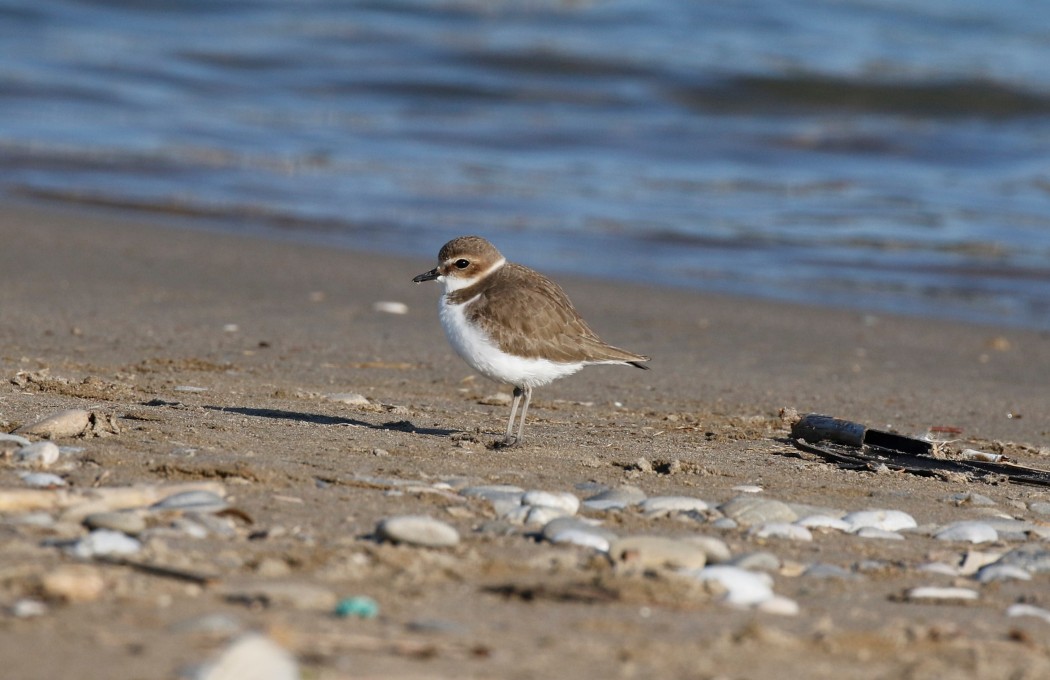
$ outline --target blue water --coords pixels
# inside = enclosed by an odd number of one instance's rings
[[[786,300],[1050,330],[1050,3],[1025,1],[762,0],[719,2],[669,0],[459,1],[234,0],[146,1],[0,0],[0,195],[92,204],[201,218],[230,229],[356,248],[433,256],[446,238],[470,232],[488,236],[512,258],[551,272],[571,272]]]

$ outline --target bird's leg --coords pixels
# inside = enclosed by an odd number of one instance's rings
[[[527,411],[531,400],[532,389],[529,385],[524,388],[524,401],[520,418],[520,423],[518,431],[517,442],[520,445],[523,441],[523,432],[525,424]]]
[[[510,415],[504,439],[499,443],[503,446],[511,446],[517,442],[512,435],[515,417],[523,393],[520,388],[516,387],[514,389]]]

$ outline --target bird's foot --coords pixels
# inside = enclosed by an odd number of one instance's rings
[[[495,449],[512,448],[521,445],[522,440],[515,436],[505,436],[504,438],[494,441],[491,448]]]

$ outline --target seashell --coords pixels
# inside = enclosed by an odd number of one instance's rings
[[[911,601],[929,600],[940,601],[966,601],[977,600],[979,596],[978,592],[972,589],[957,587],[937,587],[928,586],[912,588],[905,593],[905,599]]]

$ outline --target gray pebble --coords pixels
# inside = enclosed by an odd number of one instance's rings
[[[896,510],[875,509],[849,513],[842,518],[850,527],[849,532],[856,532],[862,528],[872,528],[889,532],[894,532],[904,529],[913,529],[919,526],[912,516],[902,511]]]
[[[146,522],[144,518],[135,512],[99,512],[87,515],[82,522],[90,529],[106,529],[134,536],[145,530]]]
[[[41,441],[21,448],[16,451],[14,455],[15,461],[24,464],[42,467],[47,467],[56,462],[60,456],[60,451],[58,446],[50,441]]]
[[[1026,544],[1009,551],[993,564],[998,565],[1006,565],[1019,567],[1030,573],[1034,574],[1050,572],[1050,550],[1038,544]]]
[[[706,511],[709,506],[706,502],[700,499],[686,496],[659,496],[646,498],[641,504],[641,510],[649,517],[661,517],[677,512],[693,512],[698,513]]]
[[[730,530],[737,529],[739,525],[736,520],[727,517],[723,517],[715,520],[711,523],[711,527],[722,530]]]
[[[104,555],[127,555],[136,553],[141,549],[142,545],[139,541],[121,532],[104,529],[98,529],[73,544],[66,552],[75,557],[86,559]]]
[[[896,531],[892,531],[876,527],[864,526],[853,532],[855,536],[862,538],[896,540],[904,540],[904,536]]]
[[[0,441],[12,442],[20,447],[28,446],[32,444],[30,440],[24,437],[18,435],[6,433],[0,433]]]
[[[459,491],[460,495],[467,497],[479,497],[490,501],[497,498],[517,497],[520,503],[520,499],[524,494],[524,489],[511,485],[482,485],[466,487]]]
[[[592,510],[604,510],[621,509],[642,503],[647,497],[645,493],[637,487],[629,485],[623,485],[606,490],[594,495],[583,501],[583,506]]]
[[[1028,509],[1033,512],[1042,515],[1050,515],[1050,502],[1039,501],[1037,502],[1033,502],[1028,505]]]
[[[542,537],[552,543],[569,543],[593,548],[603,552],[608,551],[611,543],[617,539],[617,535],[609,530],[577,517],[562,517],[551,520],[544,526],[541,532]]]
[[[719,510],[727,517],[734,520],[742,526],[746,527],[767,522],[792,522],[799,518],[797,514],[786,504],[780,501],[753,496],[739,496],[719,506]]]
[[[23,482],[28,486],[36,488],[55,488],[66,487],[68,484],[63,478],[51,473],[34,472],[36,473],[22,473],[19,475]]]
[[[423,515],[408,515],[388,518],[379,522],[376,529],[376,536],[382,540],[409,545],[438,548],[456,546],[459,541],[459,535],[455,528],[445,522]]]
[[[169,511],[174,510],[200,512],[219,512],[228,508],[229,504],[217,494],[208,491],[198,490],[173,494],[150,506],[150,510],[161,511]]]
[[[758,538],[780,538],[799,541],[813,541],[812,533],[805,527],[785,522],[765,522],[761,524],[753,526],[748,533],[750,536]]]
[[[548,508],[561,511],[561,515],[570,516],[576,514],[580,505],[580,499],[570,492],[555,492],[539,490],[529,490],[521,498],[521,504],[541,508]]]
[[[967,505],[971,506],[984,507],[995,506],[996,502],[992,499],[981,494],[970,491],[965,492],[955,493],[943,499],[947,502],[952,503],[958,506],[963,506]]]
[[[727,563],[743,569],[773,572],[778,571],[782,565],[781,559],[769,551],[757,551],[741,554]]]
[[[1004,564],[992,564],[984,567],[979,570],[976,575],[977,580],[982,584],[996,581],[1019,580],[1027,581],[1032,579],[1032,574],[1019,566]]]
[[[973,543],[979,543],[994,542],[998,540],[998,533],[990,524],[978,521],[960,521],[947,525],[934,533],[934,537],[939,540],[950,541],[959,541]]]

